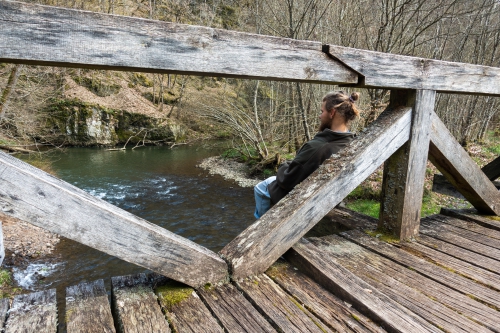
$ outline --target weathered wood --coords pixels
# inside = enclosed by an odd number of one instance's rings
[[[0,222],[0,267],[3,263],[4,258],[5,260],[5,249],[4,244],[3,229],[3,225],[1,220]]]
[[[171,332],[167,321],[162,312],[156,296],[153,291],[153,287],[158,278],[151,274],[142,274],[131,276],[112,277],[112,298],[114,315],[116,319],[118,331],[122,333],[140,333],[144,332],[159,333],[167,333]]]
[[[212,312],[222,324],[224,328],[228,333],[239,332],[276,332],[271,325],[232,284],[226,284],[214,288],[198,290],[198,293],[209,307]]]
[[[496,260],[500,261],[500,250],[486,245],[481,244],[457,234],[446,230],[441,226],[437,224],[433,224],[427,223],[427,218],[421,221],[420,233],[452,244],[465,249],[482,255]]]
[[[400,244],[401,248],[412,254],[414,254],[447,269],[447,270],[455,272],[472,280],[477,281],[489,287],[494,288],[500,291],[500,275],[491,272],[487,270],[451,256],[415,242],[404,242]]]
[[[464,220],[457,218],[441,215],[434,215],[428,221],[432,223],[437,223],[439,224],[444,223],[454,227],[464,229],[469,235],[471,231],[472,232],[492,238],[498,240],[494,243],[499,243],[500,247],[500,231],[498,230],[492,229],[482,226],[477,223]]]
[[[384,167],[379,226],[380,230],[387,230],[392,232],[400,239],[412,239],[418,234],[426,168],[430,138],[430,124],[435,102],[435,91],[425,90],[418,90],[415,92],[406,90],[404,102],[407,106],[413,106],[411,131],[409,141],[399,149],[384,163]],[[390,95],[402,93],[392,90]],[[394,102],[395,98],[390,101]]]
[[[500,81],[500,68],[469,64],[450,62],[407,56],[398,55],[331,45],[326,45],[323,50],[363,76],[359,86],[366,87],[420,89],[435,90],[439,92],[474,93],[500,95],[500,86],[492,83]]]
[[[0,62],[8,62],[56,66],[168,73],[280,80],[294,80],[306,82],[343,83],[357,83],[357,75],[322,52],[322,45],[318,42],[302,41],[217,29],[136,18],[111,15],[6,1],[0,1],[0,28],[3,37],[0,41]]]
[[[339,203],[389,157],[407,141],[409,137],[411,118],[411,108],[400,107],[395,109],[389,108],[347,147],[339,153],[326,160],[323,165],[272,208],[257,221],[240,234],[220,252],[229,261],[234,277],[244,277],[264,271],[295,243],[324,216]]]
[[[324,253],[327,257],[336,260],[354,274],[375,288],[396,301],[440,328],[446,332],[491,332],[487,329],[467,319],[467,314],[461,315],[452,307],[453,303],[444,301],[439,297],[442,292],[451,292],[448,298],[455,296],[462,299],[467,296],[457,294],[436,283],[427,284],[426,279],[412,272],[412,284],[408,284],[408,279],[400,278],[391,274],[392,269],[396,270],[400,276],[404,277],[409,269],[397,265],[388,260],[358,246],[340,237],[332,235],[319,239],[311,239]],[[425,285],[426,291],[421,291],[421,284]],[[471,317],[478,321],[481,316]],[[466,300],[474,306],[475,301]],[[439,292],[432,292],[433,288]]]
[[[434,174],[433,178],[432,191],[438,193],[447,195],[462,199],[465,199],[455,188],[443,175],[439,174]],[[492,182],[495,187],[500,190],[500,181],[494,181]]]
[[[446,254],[464,261],[471,264],[485,269],[500,275],[500,265],[497,265],[499,261],[482,255],[474,252],[462,247],[457,246],[453,244],[431,237],[425,235],[421,233],[418,240],[418,243],[426,246]]]
[[[186,286],[171,282],[158,288],[157,287],[156,292],[158,296],[159,303],[162,307],[174,332],[189,332],[196,333],[200,332],[213,333],[220,333],[224,332],[222,328],[218,323],[193,289]]]
[[[53,333],[57,332],[57,319],[56,292],[55,288],[49,290],[15,296],[11,308],[8,313],[8,317],[5,328],[5,333],[30,333],[34,332],[45,333]]]
[[[462,148],[436,114],[434,112],[432,116],[431,141],[429,152],[429,158],[432,162],[454,187],[479,211],[486,214],[500,215],[500,193],[463,148]]]
[[[0,205],[4,213],[127,261],[147,268],[176,280],[195,287],[210,282],[215,282],[226,279],[227,274],[227,265],[222,259],[208,249],[138,217],[95,197],[69,184],[4,153],[0,153]]]
[[[352,210],[345,208],[335,208],[330,211],[325,217],[329,219],[333,223],[338,223],[350,229],[358,229],[363,230],[367,229],[371,230],[375,230],[377,227],[378,220],[370,216],[356,212]]]
[[[9,298],[2,298],[4,299],[0,299],[0,327],[4,328],[7,317],[10,304]]]
[[[478,212],[475,210],[464,209],[460,210],[449,209],[445,208],[441,208],[440,214],[458,218],[469,222],[473,222],[488,228],[500,231],[500,217],[496,216],[490,216],[478,215]]]
[[[365,282],[353,274],[334,260],[325,258],[325,253],[311,243],[304,239],[300,239],[286,254],[286,259],[321,285],[344,300],[350,303],[360,311],[369,317],[380,323],[388,332],[440,332],[440,330],[385,295],[381,293]]]
[[[316,332],[321,333],[332,332],[327,326],[322,323],[312,314],[300,304],[287,294],[266,275],[261,274],[259,275],[237,281],[236,284],[240,290],[242,290],[246,297],[258,308],[260,312],[265,314],[268,319],[279,332]]]
[[[280,261],[276,263],[267,270],[265,274],[270,277],[282,288],[295,298],[298,303],[302,305],[311,312],[330,328],[337,332],[352,332],[361,333],[363,332],[382,333],[386,331],[355,309],[349,304],[347,304],[302,273],[297,268],[293,268],[288,263]]]
[[[112,333],[116,332],[112,316],[111,309],[107,294],[104,285],[104,281],[102,279],[88,283],[82,283],[75,286],[66,287],[66,325],[68,333],[76,332],[89,333]]]
[[[410,267],[416,272],[430,279],[437,281],[443,285],[462,293],[465,295],[473,295],[476,299],[500,309],[500,293],[492,293],[491,289],[475,283],[464,277],[449,271],[444,268],[435,265],[379,240],[369,236],[357,230],[353,230],[341,233],[342,236],[380,255],[388,258],[397,263],[405,267]]]
[[[424,225],[429,226],[437,228],[442,232],[453,234],[457,235],[470,240],[479,244],[486,245],[494,249],[500,250],[500,240],[492,238],[473,231],[470,231],[466,229],[456,227],[447,223],[443,223],[446,218],[440,218],[438,214],[437,216],[432,216],[421,223]]]
[[[433,184],[432,191],[439,193],[448,195],[463,199],[464,198],[455,188],[450,182],[448,182],[444,176],[440,174],[435,174],[433,178]],[[488,178],[493,181],[493,183],[497,189],[500,189],[500,182],[494,181],[495,179],[500,177],[500,157],[497,158],[489,163],[481,169]]]
[[[500,156],[490,162],[481,169],[490,180],[494,180],[498,178],[500,178]]]

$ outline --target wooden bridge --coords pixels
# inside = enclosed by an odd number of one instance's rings
[[[0,0],[0,62],[55,66],[295,81],[391,89],[390,103],[385,111],[342,152],[332,157],[267,213],[239,235],[218,254],[90,195],[7,154],[0,154],[0,205],[4,213],[154,271],[160,275],[114,278],[110,309],[102,282],[68,288],[66,318],[70,331],[141,332],[185,331],[190,332],[218,331],[237,332],[283,331],[304,332],[312,331],[467,332],[500,331],[499,237],[500,193],[492,181],[500,177],[499,157],[482,171],[449,132],[434,111],[436,92],[500,96],[500,68],[394,55],[330,45],[208,28]],[[419,221],[427,158],[436,166],[448,182],[480,212],[490,217],[450,211]],[[6,332],[41,331],[55,322],[54,290],[16,298],[11,306],[6,324]],[[380,217],[378,221],[333,208],[383,163],[384,167]],[[338,223],[356,228],[338,236],[332,235],[319,238],[301,238],[327,215]],[[366,234],[358,231],[378,228],[404,242],[389,245],[377,231]],[[193,288],[175,285],[173,281],[179,281]],[[276,261],[284,254],[288,262]],[[39,318],[28,314],[42,312]],[[116,315],[112,321],[111,307]]]

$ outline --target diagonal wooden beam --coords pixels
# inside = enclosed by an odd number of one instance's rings
[[[402,89],[417,89],[434,90],[441,92],[470,93],[500,95],[500,68],[472,64],[451,62],[371,51],[326,44],[324,51],[361,75],[360,86],[367,87]]]
[[[500,193],[493,184],[456,140],[436,114],[432,113],[431,142],[429,152],[429,158],[431,161],[454,187],[481,213],[492,215],[500,215]]]
[[[214,283],[227,279],[227,264],[213,252],[197,244],[90,195],[86,192],[4,153],[0,153],[0,207],[5,214],[22,220],[127,261],[151,270],[194,287],[199,287],[209,282]]]
[[[196,26],[90,12],[9,1],[0,1],[0,62],[9,62],[42,65],[166,73],[170,73],[278,80],[292,80],[305,82],[344,83],[357,83],[357,74],[322,52],[322,44],[318,42],[303,41]]]
[[[384,169],[380,211],[379,228],[393,232],[399,239],[411,239],[418,235],[420,220],[422,201],[430,138],[431,115],[434,109],[436,91],[429,90],[405,91],[399,91],[391,90],[391,103],[394,103],[393,94],[405,94],[405,104],[414,107],[412,117],[412,126],[410,140],[404,145],[384,163]]]
[[[494,180],[498,178],[500,178],[500,156],[495,159],[486,165],[481,169],[489,179],[493,181]]]
[[[327,159],[321,167],[298,186],[268,212],[229,243],[221,252],[222,256],[226,258],[230,265],[234,277],[242,277],[263,272],[294,244],[324,216],[353,190],[409,139],[411,119],[411,108],[407,107],[389,108],[345,149],[339,154]]]

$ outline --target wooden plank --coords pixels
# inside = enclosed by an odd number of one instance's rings
[[[364,249],[348,241],[337,236],[333,235],[319,239],[311,239],[312,242],[325,251],[325,255],[336,260],[354,274],[375,288],[446,332],[491,332],[490,330],[471,321],[464,316],[460,315],[454,310],[449,308],[449,304],[442,304],[427,291],[427,295],[419,291],[420,288],[405,284],[392,276],[382,269],[378,269],[380,263],[384,263],[388,261],[371,252]],[[422,283],[420,279],[414,279],[414,284]],[[401,271],[405,271],[405,268],[396,268]]]
[[[176,280],[195,287],[211,282],[217,282],[227,278],[227,265],[220,257],[211,251],[193,242],[146,221],[115,206],[93,196],[69,184],[4,153],[0,153],[0,205],[4,213],[127,261],[147,268]]]
[[[481,244],[469,239],[455,233],[446,231],[442,226],[434,224],[429,224],[425,222],[427,218],[420,221],[422,222],[420,230],[421,234],[429,236],[433,238],[441,240],[457,246],[464,249],[477,253],[495,260],[500,261],[500,252],[498,249],[485,245]]]
[[[159,303],[167,317],[174,332],[189,332],[196,333],[200,332],[213,333],[223,333],[224,331],[193,289],[187,286],[174,281],[169,281],[168,283],[159,287],[155,291],[158,296]]]
[[[358,310],[382,325],[388,332],[441,332],[438,328],[430,324],[424,320],[382,293],[378,291],[343,267],[336,261],[326,257],[324,252],[305,239],[301,239],[285,255],[286,259],[325,288],[344,300],[350,303]]]
[[[435,174],[433,177],[433,182],[432,191],[438,193],[447,195],[462,199],[465,199],[455,188],[443,175],[439,174]],[[492,182],[495,187],[500,190],[500,181],[494,181]]]
[[[426,246],[466,262],[475,266],[480,267],[500,275],[500,268],[499,261],[482,255],[466,249],[438,239],[421,234],[418,239],[418,243]]]
[[[371,237],[357,230],[354,230],[341,233],[342,236],[382,256],[386,257],[399,264],[405,267],[409,267],[423,276],[438,282],[465,295],[473,295],[475,299],[493,306],[500,310],[500,293],[496,292],[492,292],[490,288],[477,284],[464,277],[449,271],[444,268],[437,266],[386,243],[378,240],[377,238]]]
[[[4,299],[0,299],[0,327],[5,327],[5,323],[7,318],[9,307],[10,309],[10,302],[9,298],[2,298]]]
[[[15,296],[11,308],[8,313],[8,317],[5,328],[5,333],[30,333],[34,332],[41,333],[53,333],[57,332],[57,319],[56,292],[55,288],[49,290]]]
[[[221,254],[227,259],[232,269],[233,276],[237,278],[263,272],[306,233],[324,216],[347,196],[350,192],[373,172],[390,156],[406,142],[409,137],[411,118],[410,108],[400,107],[395,109],[389,108],[347,147],[338,154],[334,155],[325,161],[323,165],[272,208],[257,221],[251,225],[221,250]]]
[[[494,180],[498,178],[500,178],[500,156],[495,159],[482,168],[482,171],[487,175],[490,180]]]
[[[326,216],[332,223],[338,223],[350,229],[357,229],[364,230],[368,229],[371,230],[375,230],[377,227],[378,220],[370,216],[360,213],[351,210],[346,208],[339,208],[341,207],[332,209]]]
[[[500,81],[500,68],[469,64],[450,62],[407,56],[357,49],[333,45],[326,45],[323,50],[363,76],[360,86],[364,87],[422,89],[435,90],[439,92],[474,93],[483,94],[500,95],[500,86],[494,83]]]
[[[492,238],[488,236],[482,235],[479,233],[456,227],[447,223],[443,223],[442,218],[439,218],[439,216],[432,216],[422,222],[422,225],[431,226],[439,229],[441,232],[454,234],[470,240],[479,244],[490,246],[492,248],[500,250],[500,240]]]
[[[477,223],[464,220],[452,217],[441,215],[434,215],[428,221],[432,223],[437,223],[439,224],[444,223],[454,227],[463,229],[467,231],[467,233],[472,232],[498,240],[494,243],[500,243],[500,231],[492,229],[482,226]]]
[[[279,261],[269,268],[266,272],[267,275],[289,294],[293,296],[299,304],[303,305],[306,309],[310,311],[331,329],[337,332],[351,332],[362,333],[364,332],[381,333],[385,332],[385,330],[355,309],[349,304],[343,301],[325,289],[295,268],[283,261]]]
[[[477,211],[475,210],[464,209],[460,210],[441,208],[440,214],[458,218],[469,222],[473,222],[488,228],[500,231],[500,217],[497,216],[479,215]]]
[[[225,284],[213,288],[197,290],[199,294],[204,301],[223,326],[226,332],[230,333],[237,332],[276,332],[271,325],[250,303],[237,289],[236,287],[230,284]]]
[[[327,326],[322,323],[317,318],[294,299],[286,293],[266,275],[262,274],[249,278],[238,280],[236,284],[246,297],[251,300],[252,304],[259,309],[279,332],[314,332],[321,333],[332,332]]]
[[[114,333],[116,332],[107,293],[104,286],[104,281],[102,279],[88,283],[82,283],[75,286],[66,287],[66,325],[68,333],[76,332],[87,333],[98,333],[102,332],[109,333]]]
[[[3,225],[1,220],[0,222],[0,267],[3,263],[4,258],[5,260],[5,249],[4,244],[3,229]]]
[[[337,61],[330,58],[322,52],[322,44],[318,42],[303,41],[196,26],[60,8],[0,0],[0,28],[3,37],[0,42],[0,62],[9,62],[42,65],[162,73],[170,73],[278,80],[293,80],[305,82],[328,83],[357,83],[357,75]]]
[[[430,130],[431,116],[434,109],[436,91],[426,90],[415,91],[406,91],[403,102],[408,106],[414,105],[410,137],[409,141],[394,153],[384,164],[384,168],[381,201],[379,228],[383,230],[392,231],[399,239],[411,239],[418,235],[426,169],[430,136]],[[402,92],[392,90],[391,96]],[[395,100],[394,96],[391,101]]]
[[[435,113],[432,114],[431,142],[429,152],[429,159],[447,179],[477,210],[483,213],[493,215],[500,215],[500,193],[463,148],[462,148]]]
[[[169,325],[159,306],[157,298],[153,291],[153,286],[157,283],[164,283],[161,278],[154,275],[141,273],[133,276],[128,276],[112,277],[112,295],[113,309],[118,331],[122,333],[140,333],[144,332],[159,333],[167,333],[171,332]]]
[[[455,272],[472,280],[479,282],[484,285],[497,290],[500,291],[500,275],[491,272],[487,270],[469,263],[463,260],[458,259],[446,254],[415,242],[402,242],[400,247],[410,253],[418,256],[447,269],[447,270]]]

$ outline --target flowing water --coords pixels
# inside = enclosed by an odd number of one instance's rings
[[[56,156],[53,167],[60,178],[96,196],[151,222],[189,239],[214,251],[218,251],[255,220],[253,216],[254,205],[252,188],[241,188],[235,182],[223,180],[221,176],[212,176],[206,171],[195,166],[204,158],[218,154],[221,150],[200,146],[179,146],[172,149],[165,147],[144,147],[135,150],[119,151],[110,151],[94,148],[70,148]],[[62,238],[55,251],[58,264],[44,267],[33,266],[31,270],[39,268],[46,274],[41,284],[31,285],[31,289],[36,290],[51,288],[57,288],[59,306],[64,302],[65,287],[84,282],[103,278],[109,292],[111,277],[143,272],[147,270],[65,238]],[[19,272],[20,278],[27,277],[31,272]],[[60,312],[60,319],[64,318]]]

